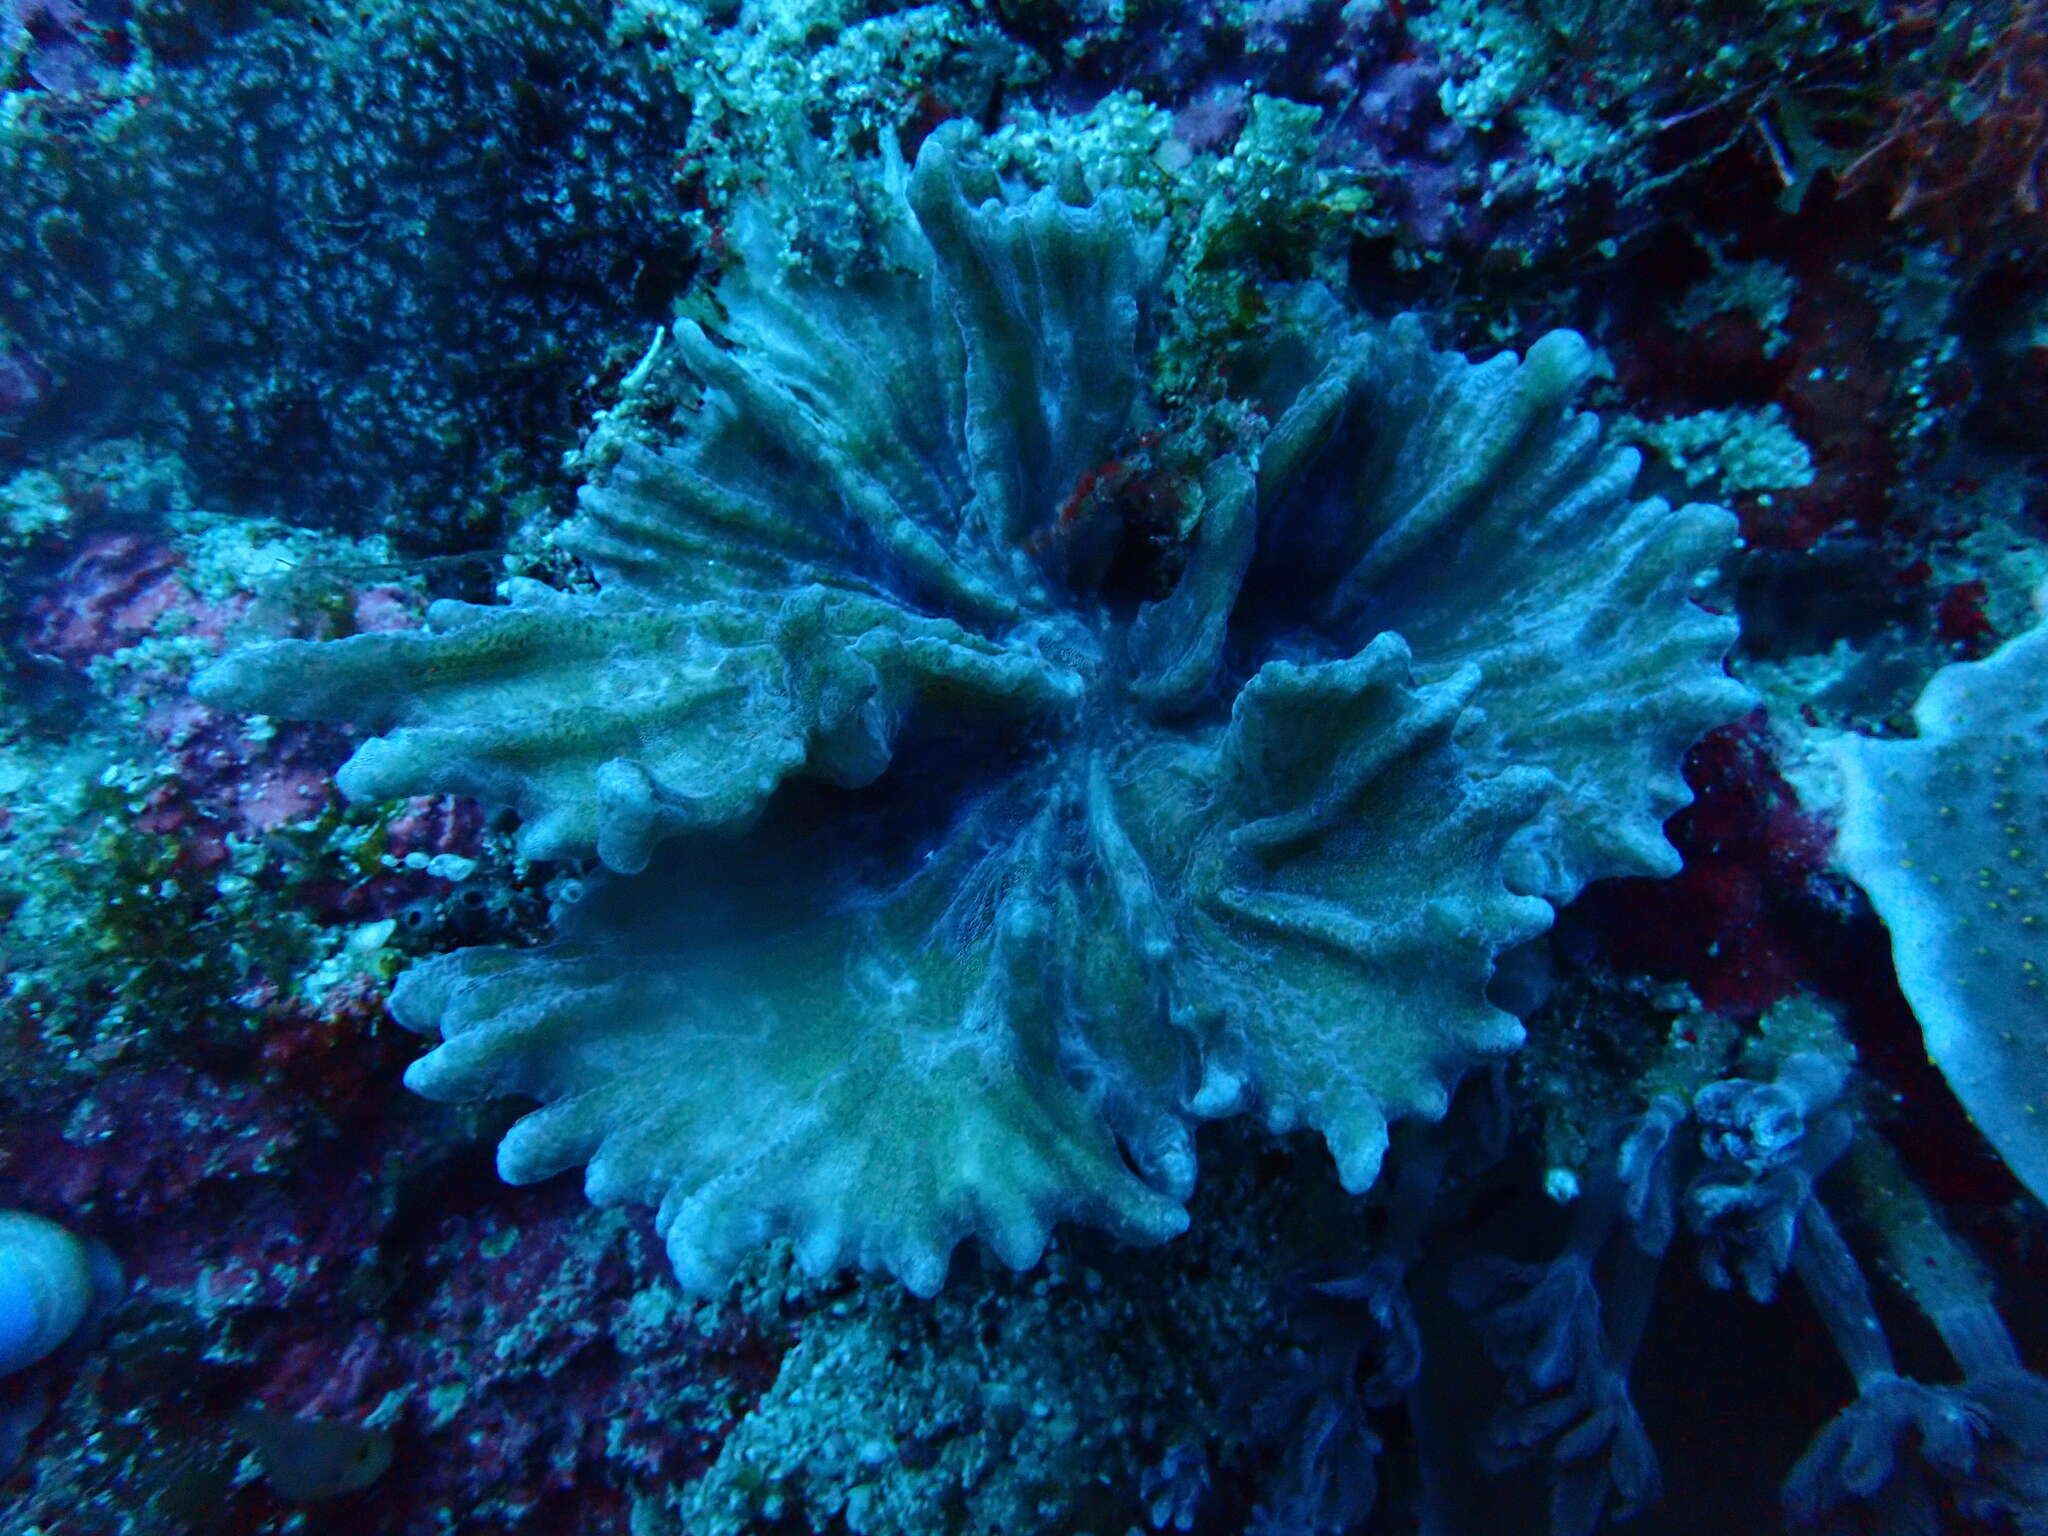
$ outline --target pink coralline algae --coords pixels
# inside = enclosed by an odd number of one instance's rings
[[[1754,1018],[1811,980],[1810,946],[1816,911],[1839,911],[1840,898],[1824,880],[1833,834],[1825,821],[1805,811],[1777,764],[1767,724],[1760,712],[1709,734],[1688,757],[1685,774],[1697,798],[1670,822],[1671,836],[1686,858],[1684,868],[1668,881],[1616,881],[1590,890],[1582,913],[1598,927],[1622,964],[1685,978],[1708,1009],[1731,1016]]]
[[[159,539],[139,533],[109,532],[87,538],[67,565],[30,604],[21,643],[30,653],[52,656],[76,666],[132,645],[152,633],[165,616],[175,611],[196,613],[195,601],[178,574],[179,558]]]

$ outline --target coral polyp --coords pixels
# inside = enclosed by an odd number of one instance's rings
[[[1431,349],[1417,320],[1364,324],[1318,289],[1281,295],[1242,382],[1261,440],[1195,456],[1160,514],[1121,516],[1106,472],[1160,430],[1143,381],[1159,298],[1158,249],[1115,190],[1004,188],[951,128],[926,140],[875,268],[835,283],[785,267],[742,219],[718,333],[680,321],[672,343],[702,391],[672,447],[625,449],[561,537],[598,577],[592,595],[518,582],[503,606],[436,603],[423,631],[253,645],[218,662],[195,686],[210,703],[350,722],[373,733],[340,776],[352,797],[461,792],[517,809],[525,853],[599,865],[545,947],[466,949],[415,965],[391,999],[401,1022],[442,1037],[407,1080],[436,1100],[519,1094],[542,1102],[502,1143],[501,1172],[521,1182],[586,1163],[592,1198],[650,1203],[682,1280],[710,1287],[761,1241],[785,1234],[813,1273],[856,1263],[929,1293],[970,1236],[1021,1268],[1065,1220],[1151,1243],[1185,1226],[1197,1124],[1232,1114],[1321,1133],[1350,1191],[1373,1184],[1394,1121],[1441,1116],[1462,1073],[1515,1047],[1522,1025],[1486,996],[1497,956],[1534,938],[1591,878],[1676,870],[1660,822],[1686,801],[1680,754],[1748,702],[1720,665],[1736,626],[1692,599],[1736,531],[1727,512],[1632,497],[1637,461],[1570,406],[1590,356],[1569,331],[1478,365]]]

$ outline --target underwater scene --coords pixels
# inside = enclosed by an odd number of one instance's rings
[[[0,0],[0,1536],[1595,1536],[2048,1536],[2048,0]]]

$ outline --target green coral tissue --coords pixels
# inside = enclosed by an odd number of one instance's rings
[[[1416,320],[1365,326],[1316,289],[1289,295],[1241,384],[1264,438],[1119,496],[1119,463],[1153,440],[1144,378],[1163,256],[1114,189],[1006,190],[949,128],[892,177],[908,207],[876,269],[834,284],[784,265],[740,222],[717,333],[680,321],[672,343],[702,394],[673,447],[626,447],[562,536],[600,579],[594,596],[515,583],[504,606],[437,603],[423,631],[251,646],[216,663],[196,688],[220,706],[349,721],[373,733],[342,773],[353,797],[457,791],[516,808],[528,854],[601,864],[544,948],[467,950],[415,965],[391,999],[400,1022],[441,1037],[408,1080],[436,1100],[518,1094],[541,1102],[503,1141],[502,1174],[526,1182],[583,1163],[592,1199],[651,1203],[681,1279],[709,1287],[763,1240],[786,1235],[812,1272],[857,1263],[931,1292],[969,1236],[1015,1267],[1036,1262],[1058,1220],[1154,1243],[1185,1226],[1198,1123],[1234,1114],[1321,1133],[1349,1190],[1374,1182],[1392,1121],[1440,1115],[1461,1073],[1516,1046],[1522,1026],[1486,996],[1497,955],[1540,934],[1589,879],[1676,869],[1660,823],[1686,801],[1681,754],[1748,701],[1720,665],[1735,625],[1692,601],[1735,533],[1724,510],[1630,498],[1638,460],[1570,407],[1589,349],[1566,331],[1482,364],[1430,349]]]

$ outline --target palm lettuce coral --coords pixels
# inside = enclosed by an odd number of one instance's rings
[[[1350,1190],[1374,1181],[1393,1119],[1439,1115],[1463,1071],[1516,1045],[1521,1026],[1485,996],[1496,955],[1535,936],[1590,878],[1676,869],[1659,823],[1688,797],[1676,768],[1685,746],[1745,703],[1718,665],[1734,627],[1689,599],[1734,532],[1726,512],[1629,498],[1637,461],[1569,408],[1588,350],[1566,331],[1481,365],[1430,349],[1416,320],[1357,327],[1325,295],[1295,294],[1244,386],[1270,426],[1257,461],[1225,452],[1185,479],[1185,517],[1147,538],[1082,495],[1146,422],[1142,371],[1161,258],[1116,191],[1004,189],[943,129],[899,180],[909,207],[882,269],[834,285],[781,267],[742,225],[719,337],[683,321],[673,339],[703,393],[681,444],[626,451],[562,536],[600,578],[595,596],[514,583],[505,607],[437,603],[423,632],[255,646],[220,661],[197,685],[215,703],[353,722],[375,733],[342,771],[350,795],[465,792],[517,808],[526,852],[604,865],[542,949],[472,949],[416,965],[391,999],[400,1021],[443,1037],[408,1080],[439,1100],[517,1093],[543,1101],[503,1141],[500,1170],[520,1182],[586,1162],[592,1198],[651,1202],[681,1278],[708,1286],[764,1238],[787,1233],[812,1271],[858,1262],[929,1292],[965,1236],[1027,1266],[1062,1218],[1150,1242],[1182,1229],[1200,1120],[1239,1113],[1322,1133]]]

